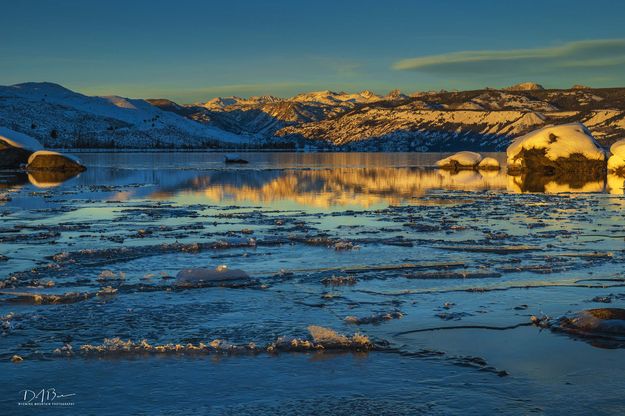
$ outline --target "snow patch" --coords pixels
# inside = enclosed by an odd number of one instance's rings
[[[462,151],[457,153],[446,158],[440,160],[435,163],[440,168],[473,168],[479,164],[483,157],[478,153],[467,151]]]
[[[613,172],[616,171],[625,171],[625,139],[616,142],[610,147],[610,151],[612,154],[608,161],[608,170]]]
[[[27,135],[8,129],[9,128],[0,127],[0,141],[1,141],[12,147],[18,148],[26,150],[30,152],[35,152],[43,149],[43,146],[35,139]]]
[[[568,158],[572,155],[577,154],[584,156],[588,160],[602,161],[606,159],[606,151],[599,145],[586,127],[580,123],[572,123],[556,126],[548,126],[537,130],[517,138],[507,149],[507,158],[509,167],[521,167],[522,161],[522,154],[524,150],[528,151],[533,149],[542,150],[544,149],[546,158],[551,161]]]

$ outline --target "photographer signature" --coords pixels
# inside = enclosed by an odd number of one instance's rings
[[[23,403],[51,403],[59,400],[60,399],[71,397],[76,395],[75,393],[67,394],[61,394],[56,391],[55,388],[44,389],[39,390],[35,390],[25,389],[20,391],[20,397]]]

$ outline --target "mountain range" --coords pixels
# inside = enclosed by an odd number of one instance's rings
[[[569,89],[545,89],[537,83],[525,83],[502,89],[418,92],[407,95],[396,89],[383,96],[367,90],[357,93],[325,91],[306,92],[286,99],[272,96],[240,97],[220,97],[201,103],[182,105],[167,99],[130,99],[116,96],[98,97],[86,96],[53,83],[26,83],[0,87],[0,125],[35,137],[48,147],[67,148],[269,148],[371,151],[400,151],[503,150],[513,138],[549,124],[560,124],[576,121],[584,123],[601,143],[607,146],[625,135],[625,88],[593,88],[577,85]]]

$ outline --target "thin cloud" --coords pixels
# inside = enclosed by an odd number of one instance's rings
[[[606,39],[602,40],[586,40],[567,43],[560,46],[544,48],[505,50],[465,51],[400,60],[393,65],[394,70],[415,71],[426,73],[448,75],[475,75],[483,77],[505,74],[509,76],[533,74],[555,74],[559,71],[576,71],[581,75],[597,74],[602,71],[613,71],[625,63],[625,39]]]

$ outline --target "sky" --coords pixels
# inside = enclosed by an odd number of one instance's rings
[[[49,81],[89,95],[118,95],[135,98],[168,98],[181,103],[202,102],[217,96],[274,95],[284,97],[306,91],[326,90],[355,92],[368,89],[380,94],[398,88],[404,92],[502,87],[529,80],[555,89],[581,84],[597,87],[625,86],[625,2],[609,0],[492,1],[488,0],[376,0],[319,0],[311,1],[283,0],[173,1],[111,0],[3,1],[0,13],[0,86],[32,81]]]

